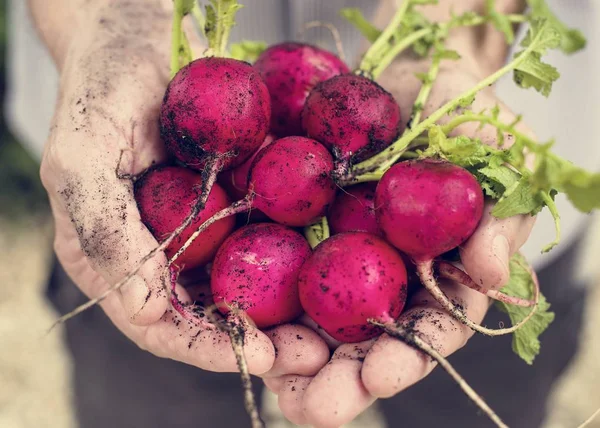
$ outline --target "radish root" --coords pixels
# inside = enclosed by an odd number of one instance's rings
[[[339,58],[343,61],[346,62],[344,51],[343,44],[339,31],[332,23],[319,21],[310,21],[303,26],[303,30],[299,34],[304,37],[306,30],[313,28],[325,28],[329,30],[333,38]]]
[[[534,305],[528,315],[520,322],[509,328],[493,329],[484,327],[468,318],[464,312],[452,303],[446,295],[440,288],[433,274],[433,260],[416,263],[416,271],[423,285],[437,302],[449,313],[456,319],[470,328],[475,331],[490,336],[498,336],[513,333],[528,321],[534,314],[537,310],[539,298],[539,285],[534,280],[535,286]]]
[[[132,278],[137,274],[147,261],[154,257],[158,253],[163,252],[194,220],[199,213],[203,210],[208,199],[211,190],[216,181],[218,173],[221,168],[222,162],[217,159],[207,166],[205,170],[202,174],[203,178],[200,195],[197,201],[193,206],[190,213],[182,223],[160,244],[144,256],[136,266],[124,277],[97,297],[92,299],[66,314],[57,319],[50,327],[47,333],[49,333],[57,326],[63,323],[105,300],[112,292],[119,290]]]
[[[461,388],[470,399],[499,427],[504,428],[509,428],[483,399],[466,381],[447,360],[447,359],[431,346],[411,331],[397,323],[382,323],[375,320],[371,319],[369,323],[382,329],[389,335],[396,338],[421,351],[429,356],[442,366]]]
[[[439,275],[447,279],[449,279],[466,286],[474,290],[486,295],[492,299],[500,301],[509,304],[524,307],[530,307],[536,305],[535,301],[508,295],[496,290],[486,290],[474,282],[470,276],[459,268],[448,262],[442,261],[436,262],[437,271]]]
[[[213,311],[206,309],[207,320],[198,317],[194,311],[188,309],[186,305],[182,304],[177,295],[176,290],[178,271],[176,267],[172,266],[169,272],[170,276],[171,304],[176,311],[186,320],[194,323],[201,327],[208,328],[217,328],[221,331],[227,333],[230,339],[232,348],[236,358],[236,363],[240,374],[244,397],[244,402],[246,410],[251,420],[251,424],[252,428],[264,428],[265,426],[261,418],[252,388],[252,383],[247,364],[244,352],[244,347],[245,327],[247,324],[241,317],[233,307],[227,321],[215,316]],[[216,310],[216,305],[212,307]]]
[[[234,353],[235,353],[237,365],[239,370],[243,389],[245,407],[248,414],[250,416],[252,428],[264,428],[265,426],[261,418],[253,391],[251,378],[248,370],[247,363],[244,352],[244,340],[245,330],[239,317],[235,316],[230,316],[226,328],[229,335]],[[221,328],[223,327],[222,323],[216,324]]]

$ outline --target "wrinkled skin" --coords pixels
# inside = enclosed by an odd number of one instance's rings
[[[230,305],[244,312],[258,327],[262,329],[292,321],[300,316],[302,312],[298,292],[298,274],[301,267],[311,254],[311,249],[307,241],[300,233],[279,224],[259,223],[246,226],[238,230],[229,237],[219,249],[213,263],[211,271],[211,289],[214,300],[222,314],[228,314]]]
[[[54,247],[59,261],[79,289],[90,298],[100,295],[135,267],[139,260],[159,244],[142,222],[133,194],[133,184],[128,175],[139,174],[152,165],[166,161],[167,157],[159,136],[158,115],[169,78],[169,37],[171,25],[172,2],[153,0],[131,0],[117,7],[81,8],[77,21],[71,15],[68,28],[87,28],[82,32],[77,32],[67,50],[52,50],[61,74],[60,98],[42,160],[41,180],[48,193],[55,223]],[[174,311],[168,309],[168,296],[163,290],[162,274],[166,264],[166,255],[158,254],[147,263],[131,281],[118,292],[110,294],[100,305],[108,317],[120,331],[139,347],[161,358],[168,358],[214,372],[237,372],[237,366],[227,334],[205,325],[189,325]],[[327,353],[327,346],[307,327],[287,325],[284,334],[304,337],[303,342],[286,340],[279,343],[280,354],[288,356],[276,365],[278,372],[293,372],[296,359],[289,356],[302,354],[299,347],[308,346],[318,357],[304,363],[303,375],[313,375],[323,365],[322,356]],[[257,375],[265,373],[274,367],[275,353],[271,337],[278,334],[278,327],[265,334],[251,327],[246,336],[245,352],[250,372]],[[191,38],[195,52],[203,52],[196,39]],[[180,286],[177,292],[184,301],[188,294]],[[189,26],[187,32],[191,36],[195,31]]]
[[[301,114],[308,94],[316,84],[337,75],[349,72],[348,67],[335,55],[318,47],[302,43],[287,42],[269,47],[259,57],[254,65],[265,81],[270,93],[272,113],[271,122],[271,131],[279,137],[298,135],[303,135]]]

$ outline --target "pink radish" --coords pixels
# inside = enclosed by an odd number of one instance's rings
[[[135,183],[134,192],[142,220],[160,243],[182,223],[192,210],[201,191],[202,185],[202,175],[184,167],[171,166],[159,166],[148,171]],[[203,265],[212,259],[221,244],[234,228],[234,218],[220,220],[213,224],[202,233],[199,240],[196,241],[174,261],[185,270]],[[199,225],[216,213],[229,205],[230,201],[224,190],[219,185],[213,185],[204,208],[188,226],[171,243],[165,250],[168,257],[172,257],[181,247]]]
[[[355,74],[337,76],[318,84],[311,92],[306,101],[302,115],[303,127],[309,137],[316,139],[330,149],[341,164],[346,165],[364,160],[386,147],[397,138],[401,130],[401,121],[400,108],[392,95],[372,80]]]
[[[291,321],[299,316],[302,312],[298,294],[297,281],[299,269],[311,253],[310,245],[300,233],[281,225],[261,223],[246,226],[233,233],[218,250],[211,272],[211,288],[215,303],[223,314],[227,314],[232,306],[244,312],[260,329]]]
[[[364,183],[350,187],[339,192],[334,203],[329,212],[328,216],[329,225],[332,233],[334,234],[351,231],[361,231],[370,233],[376,235],[381,235],[382,233],[377,222],[374,203],[376,183]]]
[[[303,43],[287,42],[271,46],[260,55],[254,65],[265,81],[270,93],[272,110],[271,123],[271,131],[279,137],[298,135],[303,135],[301,116],[305,101],[312,88],[318,83],[337,75],[349,72],[348,67],[335,55],[318,47]]]
[[[335,235],[319,244],[315,249],[311,257],[305,262],[300,271],[298,282],[301,303],[306,313],[333,338],[342,342],[359,342],[379,335],[382,331],[369,323],[369,319],[374,319],[384,323],[391,322],[399,316],[405,304],[407,292],[407,275],[404,262],[396,250],[379,237],[363,232],[348,232]]]
[[[267,134],[271,112],[268,90],[258,72],[247,63],[227,58],[208,57],[196,60],[181,69],[169,83],[160,111],[160,123],[161,135],[169,151],[179,160],[192,168],[200,170],[218,161],[221,168],[226,169],[239,165],[249,158],[262,144]]]

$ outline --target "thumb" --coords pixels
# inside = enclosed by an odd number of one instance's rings
[[[65,248],[61,248],[60,252],[71,252],[79,250],[85,255],[86,262],[103,280],[99,280],[82,271],[75,275],[75,281],[85,294],[93,299],[120,281],[140,265],[142,259],[159,244],[143,224],[133,196],[132,182],[117,178],[114,169],[105,169],[86,161],[77,166],[69,165],[69,172],[60,174],[60,179],[52,172],[51,161],[42,166],[42,177],[46,187],[54,188],[57,192],[50,192],[56,212],[57,240],[61,234],[69,234],[68,228],[75,229],[79,243],[79,249],[67,248],[76,245],[76,241]],[[118,292],[125,313],[131,322],[138,325],[152,324],[162,317],[168,305],[168,295],[163,290],[162,276],[167,262],[164,253],[160,252],[143,264],[138,271]]]
[[[503,219],[495,218],[491,213],[494,203],[487,202],[482,219],[478,227],[473,234],[460,249],[461,260],[467,272],[476,283],[487,289],[498,289],[506,285],[510,277],[509,265],[510,259],[521,247],[527,241],[536,218],[528,215],[521,215]]]

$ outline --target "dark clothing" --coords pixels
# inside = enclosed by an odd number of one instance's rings
[[[169,360],[157,358],[137,348],[111,324],[100,308],[96,307],[83,313],[66,324],[67,341],[74,358],[75,400],[81,428],[124,428],[245,427],[249,425],[243,404],[238,374],[214,374]],[[545,405],[552,386],[576,353],[584,310],[585,288],[574,286],[572,279],[578,249],[575,245],[550,266],[538,273],[542,289],[556,314],[556,320],[542,337],[542,353],[530,367],[511,352],[511,336],[489,338],[478,334],[460,351],[450,358],[455,367],[511,428],[534,428],[539,426],[545,415]],[[438,368],[423,381],[393,398],[380,402],[389,427],[415,427],[436,428],[442,426],[470,428],[493,426],[475,407],[443,369]],[[60,312],[65,313],[86,300],[57,265],[48,294]],[[507,320],[493,308],[486,319],[488,327]],[[261,382],[255,381],[257,390],[262,387]]]

